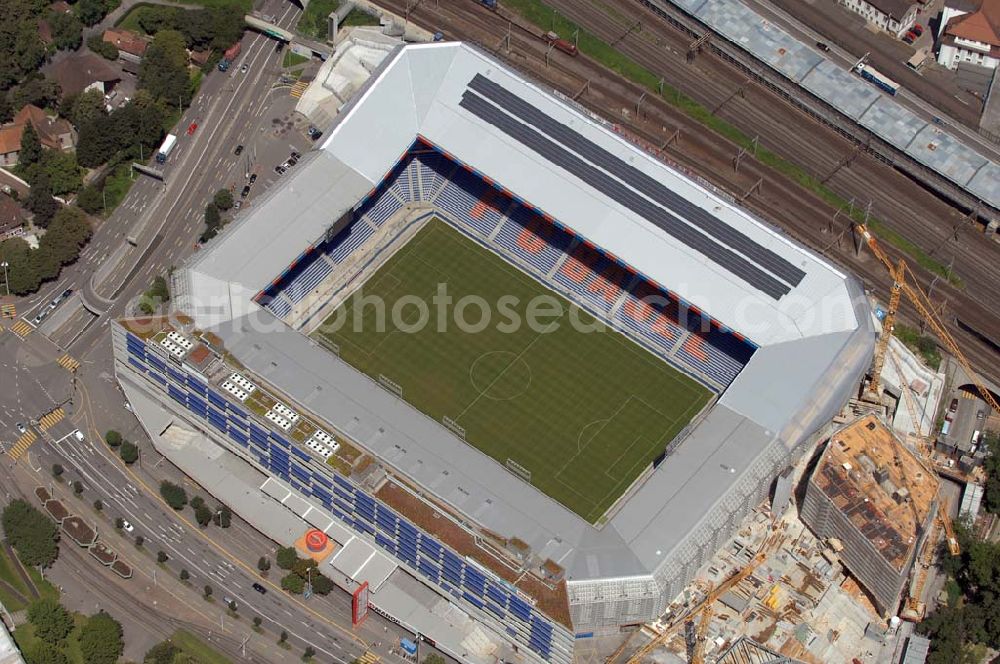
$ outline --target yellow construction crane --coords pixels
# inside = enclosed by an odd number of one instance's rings
[[[667,641],[670,636],[692,616],[701,615],[702,623],[698,631],[700,637],[704,636],[711,613],[711,605],[731,589],[750,576],[782,540],[782,533],[773,533],[750,562],[715,588],[703,599],[695,605],[687,615],[668,626],[659,634],[636,651],[629,659],[627,664],[637,664],[644,658]],[[701,661],[701,638],[695,645],[693,661]],[[614,659],[608,659],[609,664],[613,664]]]
[[[962,352],[958,344],[934,313],[929,299],[920,288],[905,261],[901,259],[895,264],[882,248],[875,237],[864,224],[858,223],[856,229],[872,252],[883,264],[893,278],[889,304],[883,324],[883,332],[876,347],[872,376],[869,386],[871,393],[878,395],[880,376],[885,360],[889,339],[893,329],[901,297],[904,294],[950,353],[954,356],[972,380],[983,399],[995,412],[1000,412],[1000,405],[980,378]],[[907,281],[907,274],[911,275],[912,284]]]

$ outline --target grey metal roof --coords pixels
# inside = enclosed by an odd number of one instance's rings
[[[671,0],[676,4],[709,27],[861,125],[869,129],[895,147],[925,166],[947,178],[994,208],[1000,210],[1000,171],[996,162],[984,155],[978,147],[969,144],[910,111],[893,98],[824,57],[809,44],[800,41],[743,3],[735,0]],[[920,131],[936,134],[936,148],[928,148],[929,137],[910,145],[911,135]],[[900,7],[912,4],[904,0],[869,0],[872,4],[889,3]],[[645,0],[653,5],[665,5],[668,0]]]

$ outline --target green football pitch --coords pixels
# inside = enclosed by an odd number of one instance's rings
[[[448,417],[468,443],[529,480],[532,485],[592,523],[596,521],[707,402],[711,392],[506,262],[439,220],[433,220],[396,253],[313,334],[335,344],[343,359],[368,375],[401,390],[404,400],[439,422]],[[489,323],[483,326],[483,306],[459,304],[473,296],[493,312]],[[448,308],[431,299],[444,287],[453,301]],[[526,314],[534,306],[543,312],[529,326]],[[417,300],[426,304],[427,324],[420,325],[423,314]],[[457,318],[478,326],[471,328],[455,324]]]

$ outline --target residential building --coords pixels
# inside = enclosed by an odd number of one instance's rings
[[[138,63],[145,53],[148,43],[146,39],[137,33],[128,30],[120,29],[107,29],[103,35],[103,41],[114,44],[119,49],[119,58],[124,61],[129,61],[134,63]]]
[[[868,23],[875,26],[881,30],[900,37],[913,27],[916,21],[918,4],[907,0],[839,0],[849,10],[864,17]]]
[[[27,213],[21,205],[10,196],[5,194],[0,194],[0,240],[6,239],[16,234],[27,219]]]
[[[27,105],[18,112],[12,122],[0,127],[0,166],[16,166],[21,146],[21,138],[26,125],[29,121],[34,128],[42,145],[47,148],[62,151],[72,151],[76,146],[76,132],[69,122],[61,118],[48,116],[43,110],[33,105]]]
[[[949,2],[943,11],[938,58],[938,63],[950,69],[956,69],[962,62],[995,70],[1000,62],[1000,0],[979,0],[974,2]]]
[[[938,509],[938,481],[895,436],[892,431],[872,414],[852,422],[832,435],[808,481],[801,512],[804,523],[821,539],[839,539],[843,545],[840,557],[846,568],[870,594],[879,613],[886,617],[896,611],[916,553],[920,549]]]
[[[57,81],[64,96],[76,95],[88,90],[95,89],[101,91],[104,95],[110,93],[121,80],[121,73],[119,68],[98,55],[84,51],[57,58],[45,68],[47,75]]]

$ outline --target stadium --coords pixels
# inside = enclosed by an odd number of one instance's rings
[[[657,618],[769,491],[773,480],[840,411],[869,363],[875,337],[867,302],[859,282],[738,207],[723,193],[638,148],[615,127],[465,43],[409,45],[393,53],[338,116],[326,139],[262,199],[173,275],[173,322],[117,321],[114,337],[118,378],[269,476],[262,490],[330,516],[328,532],[377,551],[533,659],[569,662],[575,642]],[[375,604],[381,591],[361,566],[353,581],[370,583]]]

